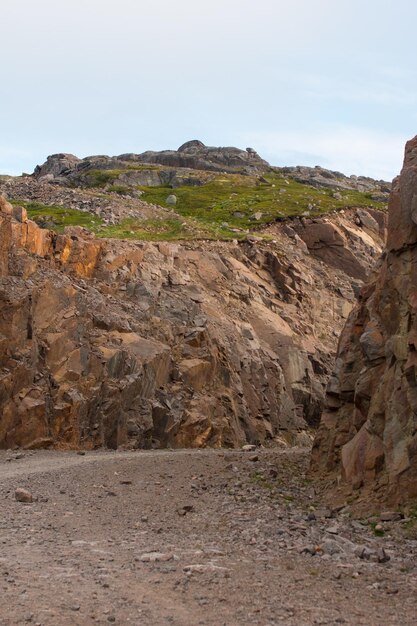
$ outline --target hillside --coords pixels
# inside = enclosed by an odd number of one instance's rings
[[[0,183],[0,190],[12,203],[23,204],[34,221],[60,232],[65,225],[83,225],[100,237],[147,240],[181,240],[204,239],[224,240],[243,239],[250,233],[260,234],[264,226],[294,216],[314,217],[346,208],[369,208],[385,210],[390,184],[363,177],[349,177],[320,168],[279,168],[271,166],[251,149],[245,151],[234,148],[208,148],[198,141],[185,143],[178,151],[146,152],[140,155],[96,156],[79,159],[73,155],[61,154],[50,156],[44,164],[36,167],[32,177],[19,177]]]
[[[262,164],[264,174],[238,173],[186,170],[205,180],[173,188],[136,184],[145,170],[134,170],[128,193],[113,189],[125,174],[91,187],[91,172],[97,172],[97,160],[107,159],[110,173],[115,160],[98,156],[81,162],[61,155],[51,158],[31,176],[4,180],[0,190],[12,201],[1,200],[1,291],[0,298],[2,347],[0,365],[2,372],[0,446],[129,447],[239,446],[246,442],[283,443],[309,442],[309,429],[317,424],[324,399],[324,391],[333,362],[335,340],[353,304],[355,296],[383,247],[386,227],[382,201],[370,199],[371,191],[358,191],[358,179],[351,180],[349,190],[326,189],[301,183]],[[273,197],[276,189],[281,209],[266,202],[253,220],[253,194]],[[203,204],[209,190],[222,188],[228,201]],[[145,201],[175,194],[175,209]],[[233,212],[237,228],[219,222]],[[364,204],[349,209],[347,198],[359,198]],[[169,169],[177,178],[183,176],[183,169]],[[279,179],[285,194],[270,181]],[[244,217],[235,215],[238,202]],[[160,169],[145,169],[160,177]],[[384,193],[373,181],[374,192]],[[316,208],[307,206],[316,197]],[[243,201],[251,207],[244,214]],[[295,212],[290,221],[282,218]]]

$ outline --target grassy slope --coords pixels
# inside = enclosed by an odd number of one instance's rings
[[[184,186],[173,189],[165,187],[139,187],[144,193],[142,197],[145,201],[167,207],[166,199],[171,192],[177,197],[176,212],[186,217],[192,217],[204,224],[222,223],[227,222],[230,226],[253,229],[254,225],[266,224],[283,217],[301,215],[310,208],[309,215],[315,216],[346,207],[367,207],[383,208],[383,204],[371,200],[370,194],[353,191],[341,192],[342,200],[334,199],[332,190],[317,189],[297,182],[274,173],[265,174],[266,183],[259,182],[257,178],[238,175],[222,175],[199,187]],[[258,212],[263,214],[255,223],[249,218]],[[233,215],[239,212],[243,217]]]
[[[200,238],[217,239],[245,238],[247,230],[254,231],[261,226],[286,217],[306,214],[315,216],[346,207],[365,207],[384,208],[384,204],[372,201],[369,194],[352,191],[338,191],[342,199],[334,199],[332,190],[318,189],[298,183],[275,172],[264,174],[266,182],[261,182],[255,177],[230,174],[215,175],[210,181],[200,186],[184,186],[173,189],[169,187],[138,187],[143,193],[142,200],[172,209],[166,202],[168,196],[173,193],[177,198],[175,213],[181,215],[182,220],[173,215],[164,220],[157,219],[140,221],[129,218],[116,225],[107,225],[97,217],[81,211],[54,206],[46,206],[33,202],[15,201],[26,207],[31,218],[61,233],[66,225],[80,225],[90,229],[100,237],[155,240],[196,239]],[[123,170],[114,170],[103,172],[95,171],[93,176],[102,195],[105,190],[117,191],[117,177]],[[104,181],[114,184],[110,187],[103,187]],[[255,214],[259,214],[257,220],[249,219]]]

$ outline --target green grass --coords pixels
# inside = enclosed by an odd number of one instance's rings
[[[215,225],[209,226],[201,225],[198,221],[191,219],[180,219],[176,217],[161,219],[136,220],[132,218],[126,219],[115,225],[106,225],[102,219],[87,212],[63,207],[46,205],[36,202],[28,202],[20,200],[11,200],[12,204],[26,207],[29,218],[37,222],[40,226],[48,228],[58,233],[62,233],[66,226],[78,225],[87,228],[93,232],[100,238],[111,238],[156,241],[171,240],[190,240],[198,238],[220,240],[228,240],[237,236],[227,228]]]
[[[190,239],[191,233],[187,235],[187,225],[181,220],[175,218],[163,220],[153,219],[143,220],[139,221],[131,218],[123,220],[119,224],[102,226],[96,230],[97,236],[103,238],[133,239],[138,240],[167,240]]]
[[[124,195],[129,194],[129,191],[131,191],[131,188],[125,185],[116,185],[114,184],[109,186],[106,190],[106,192],[111,192],[116,193],[120,195]]]
[[[109,184],[113,183],[119,176],[125,170],[91,170],[86,173],[86,181],[88,187],[95,187],[102,188]]]
[[[95,232],[103,224],[103,220],[89,213],[74,209],[57,206],[49,206],[36,202],[30,202],[19,200],[10,200],[13,205],[23,206],[27,210],[29,218],[35,221],[40,225],[44,225],[61,234],[66,226],[81,226],[89,229]]]
[[[165,219],[150,219],[138,221],[132,218],[126,219],[115,225],[104,225],[95,230],[98,237],[107,238],[129,239],[154,241],[175,240],[193,240],[197,239],[220,240],[230,240],[234,238],[242,238],[247,235],[244,233],[234,233],[226,227],[216,225],[202,224],[196,220],[190,218],[180,219],[174,217]]]
[[[266,477],[261,473],[263,472],[256,471],[251,477],[250,481],[266,489],[270,490],[274,489],[274,485],[266,479]]]
[[[35,202],[14,201],[14,204],[23,205],[28,211],[29,217],[44,226],[61,233],[66,226],[79,225],[90,229],[99,237],[109,237],[123,239],[158,240],[184,240],[199,239],[228,240],[245,238],[248,231],[254,231],[274,221],[303,214],[310,208],[308,215],[316,216],[346,207],[371,207],[383,209],[385,205],[371,200],[370,194],[352,191],[339,191],[341,200],[333,199],[332,190],[317,189],[283,177],[280,173],[272,171],[264,175],[267,182],[261,183],[257,177],[234,174],[208,174],[206,183],[199,186],[183,186],[173,189],[169,187],[136,187],[143,191],[142,200],[170,209],[172,213],[165,218],[144,220],[126,219],[116,225],[107,225],[99,218],[87,212],[56,206],[48,206]],[[109,191],[122,195],[133,188],[117,182],[119,175],[130,170],[141,170],[158,169],[158,166],[134,165],[122,170],[91,170],[86,173],[87,186],[98,188],[96,195],[106,198]],[[166,204],[167,197],[173,193],[177,198],[177,205],[173,207]],[[260,219],[255,221],[250,219],[256,212],[261,214]],[[206,172],[201,172],[201,177],[204,181]]]
[[[120,175],[132,171],[142,171],[157,170],[160,168],[156,165],[130,165],[122,169],[113,169],[105,170],[93,169],[86,172],[85,175],[87,186],[93,188],[103,188],[110,184],[115,183]]]
[[[385,532],[383,528],[379,528],[379,526],[378,522],[371,522],[370,525],[375,536],[380,537],[384,536],[385,534]]]
[[[251,228],[266,224],[281,218],[303,214],[310,207],[309,215],[316,216],[337,209],[352,207],[366,207],[383,208],[384,204],[373,201],[369,194],[353,191],[340,192],[342,199],[338,200],[332,197],[332,190],[318,189],[304,185],[275,173],[270,173],[264,175],[268,183],[260,183],[256,177],[228,174],[216,176],[214,180],[198,187],[184,186],[173,189],[166,187],[138,187],[144,192],[142,199],[148,202],[169,208],[165,200],[172,192],[177,196],[176,212],[187,217],[192,217],[204,223],[228,223],[230,227]],[[250,220],[251,216],[258,212],[263,213],[258,221]],[[233,216],[237,212],[243,216]]]

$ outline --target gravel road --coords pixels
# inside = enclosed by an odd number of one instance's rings
[[[402,532],[413,520],[381,521],[380,537],[368,520],[353,520],[348,507],[335,512],[321,504],[311,482],[306,477],[308,450],[294,450],[212,451],[86,452],[83,456],[74,452],[0,452],[0,584],[1,588],[0,625],[34,624],[41,626],[104,624],[214,626],[342,624],[376,626],[406,625],[416,624],[417,541]],[[35,500],[32,504],[15,501],[17,488],[29,489]]]

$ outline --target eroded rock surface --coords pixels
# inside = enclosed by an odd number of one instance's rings
[[[400,177],[394,181],[390,199],[387,250],[370,283],[362,289],[359,305],[350,316],[341,336],[335,368],[327,390],[327,404],[313,450],[313,469],[335,476],[341,474],[342,480],[353,488],[371,489],[378,496],[399,503],[417,496],[417,294],[417,247],[417,137],[406,144],[404,165]]]
[[[291,167],[275,168],[298,182],[320,188],[326,188],[344,190],[353,190],[367,192],[371,192],[375,199],[379,199],[384,202],[388,200],[389,194],[391,187],[389,182],[382,180],[375,180],[369,177],[352,175],[353,176],[347,176],[340,172],[329,170],[319,166],[314,167],[302,166],[295,166]]]
[[[35,177],[49,181],[55,180],[59,182],[82,181],[87,171],[123,168],[132,168],[125,174],[126,180],[121,179],[120,182],[151,186],[164,184],[174,186],[190,183],[187,179],[187,175],[185,171],[179,173],[181,181],[178,181],[177,169],[185,170],[189,169],[210,172],[223,172],[247,174],[254,174],[264,171],[270,167],[267,161],[263,160],[252,147],[244,150],[233,147],[208,147],[196,139],[183,144],[178,150],[149,151],[139,154],[128,153],[113,157],[105,156],[93,156],[82,159],[70,154],[56,154],[49,156],[44,164],[37,166],[34,173]],[[164,166],[169,168],[165,171],[157,168],[146,168],[146,164]],[[194,184],[199,184],[197,179]]]
[[[335,340],[353,304],[355,292],[362,280],[339,265],[322,260],[305,232],[321,223],[327,231],[329,222],[321,220],[300,220],[270,227],[271,241],[222,242],[158,243],[99,240],[81,227],[69,227],[63,235],[41,228],[27,218],[25,210],[0,199],[0,447],[42,447],[155,446],[236,446],[246,442],[299,441],[308,426],[318,422],[324,396],[324,389],[332,363]],[[383,244],[380,234],[360,227],[355,210],[334,216],[334,227],[340,234],[338,248],[362,262],[365,275]]]

